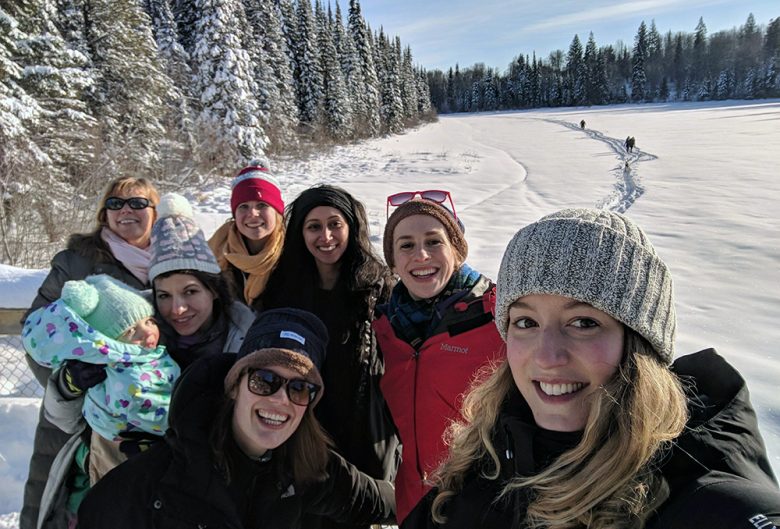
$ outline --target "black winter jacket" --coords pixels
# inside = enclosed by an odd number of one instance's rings
[[[66,249],[56,254],[51,262],[51,270],[41,285],[35,298],[23,321],[29,313],[52,302],[60,297],[62,288],[66,281],[83,279],[90,275],[105,273],[137,289],[147,288],[126,268],[112,255],[107,245],[101,238],[99,230],[91,234],[77,234],[70,237]],[[33,452],[31,459],[27,481],[25,485],[23,505],[19,523],[20,529],[35,529],[37,525],[41,500],[50,469],[55,457],[70,438],[70,434],[62,431],[45,418],[43,405],[40,412],[35,434]],[[25,359],[39,382],[45,389],[51,370],[38,364],[27,354]]]
[[[680,377],[692,383],[689,399],[690,420],[684,432],[676,441],[670,453],[662,460],[660,470],[670,486],[670,497],[647,522],[645,529],[771,529],[780,523],[780,493],[770,466],[744,380],[713,348],[677,359],[672,368]],[[414,529],[440,527],[472,529],[511,528],[522,529],[528,498],[521,494],[514,495],[511,500],[494,503],[503,483],[514,475],[530,475],[543,469],[559,455],[576,444],[580,435],[545,431],[534,425],[529,407],[516,391],[501,412],[493,441],[502,464],[499,480],[488,480],[478,475],[479,465],[493,465],[485,461],[478,462],[465,480],[463,490],[445,505],[446,524],[438,526],[430,518],[430,506],[437,490],[431,491],[405,520],[401,529]]]
[[[230,486],[215,467],[209,443],[210,430],[218,410],[225,375],[233,363],[235,355],[225,354],[205,358],[192,365],[181,378],[175,389],[170,412],[170,426],[164,441],[114,469],[92,488],[79,509],[79,527],[83,529],[104,528],[122,529],[181,528],[237,528],[289,529],[298,528],[303,513],[314,513],[345,522],[366,524],[394,519],[395,507],[392,485],[385,481],[376,481],[356,469],[332,451],[325,479],[305,486],[295,483],[290,474],[273,459],[263,463],[246,458],[233,468]]]

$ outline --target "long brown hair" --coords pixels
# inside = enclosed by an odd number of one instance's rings
[[[308,484],[326,477],[326,468],[329,457],[329,450],[332,443],[314,415],[314,406],[308,406],[298,427],[286,442],[274,450],[272,461],[279,473],[291,475],[296,484]],[[232,420],[235,402],[229,395],[235,394],[235,385],[225,395],[210,434],[210,445],[216,466],[221,471],[227,482],[231,481],[231,475],[234,469],[234,463],[231,457],[232,433]],[[236,386],[243,379],[244,373],[237,379]]]
[[[505,484],[496,500],[530,492],[531,500],[525,516],[524,527],[532,528],[553,527],[562,529],[587,528],[642,528],[652,509],[667,499],[668,488],[664,480],[654,469],[654,464],[667,446],[681,433],[687,419],[686,397],[679,379],[661,362],[650,344],[634,331],[626,328],[623,362],[614,376],[593,399],[583,437],[577,445],[560,456],[544,471],[529,477],[516,477]],[[439,489],[432,506],[433,520],[441,524],[445,521],[444,506],[462,489],[465,475],[473,466],[473,462],[487,457],[493,463],[481,472],[484,479],[495,480],[499,478],[500,462],[491,438],[502,404],[515,384],[508,363],[504,362],[497,367],[485,382],[474,387],[464,400],[462,422],[453,424],[449,431],[450,452],[447,459],[436,473],[435,482]]]

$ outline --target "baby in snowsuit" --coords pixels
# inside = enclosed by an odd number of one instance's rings
[[[57,369],[68,359],[106,366],[106,379],[86,391],[82,413],[93,432],[90,440],[89,473],[92,484],[126,458],[117,445],[131,432],[162,436],[168,425],[168,410],[174,381],[178,378],[181,370],[162,346],[158,346],[159,330],[153,319],[154,309],[141,293],[107,275],[93,275],[82,281],[66,281],[59,299],[31,313],[25,322],[22,335],[24,347],[34,360],[44,366]]]

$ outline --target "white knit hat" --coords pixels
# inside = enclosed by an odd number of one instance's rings
[[[648,340],[663,361],[668,364],[673,360],[676,323],[671,274],[642,230],[627,216],[609,211],[593,209],[567,209],[546,216],[520,230],[509,243],[502,261],[497,280],[496,325],[505,341],[507,336],[509,307],[520,297],[533,294],[552,294],[571,298],[591,305],[623,323]]]
[[[212,251],[209,247],[202,231],[193,220],[193,212],[189,202],[182,196],[173,192],[162,196],[157,207],[157,219],[152,229],[150,247],[152,255],[148,274],[150,282],[160,275],[168,272],[180,270],[195,270],[215,274],[219,274],[221,270]]]

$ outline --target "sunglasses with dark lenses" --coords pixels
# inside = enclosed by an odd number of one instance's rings
[[[288,398],[292,403],[302,406],[307,406],[314,401],[321,388],[322,387],[302,379],[287,379],[269,370],[263,369],[257,369],[249,372],[248,381],[248,388],[250,392],[260,396],[269,396],[274,394],[284,385]]]
[[[151,206],[150,200],[143,197],[132,197],[127,199],[123,199],[118,197],[108,197],[105,202],[105,208],[109,210],[115,210],[113,211],[121,210],[124,206],[127,203],[131,209],[136,210],[144,209]]]
[[[389,218],[389,206],[397,207],[412,200],[418,196],[422,199],[441,204],[449,200],[453,217],[457,219],[454,205],[450,192],[443,190],[423,190],[425,191],[404,192],[396,193],[387,197],[387,202],[386,213]]]

